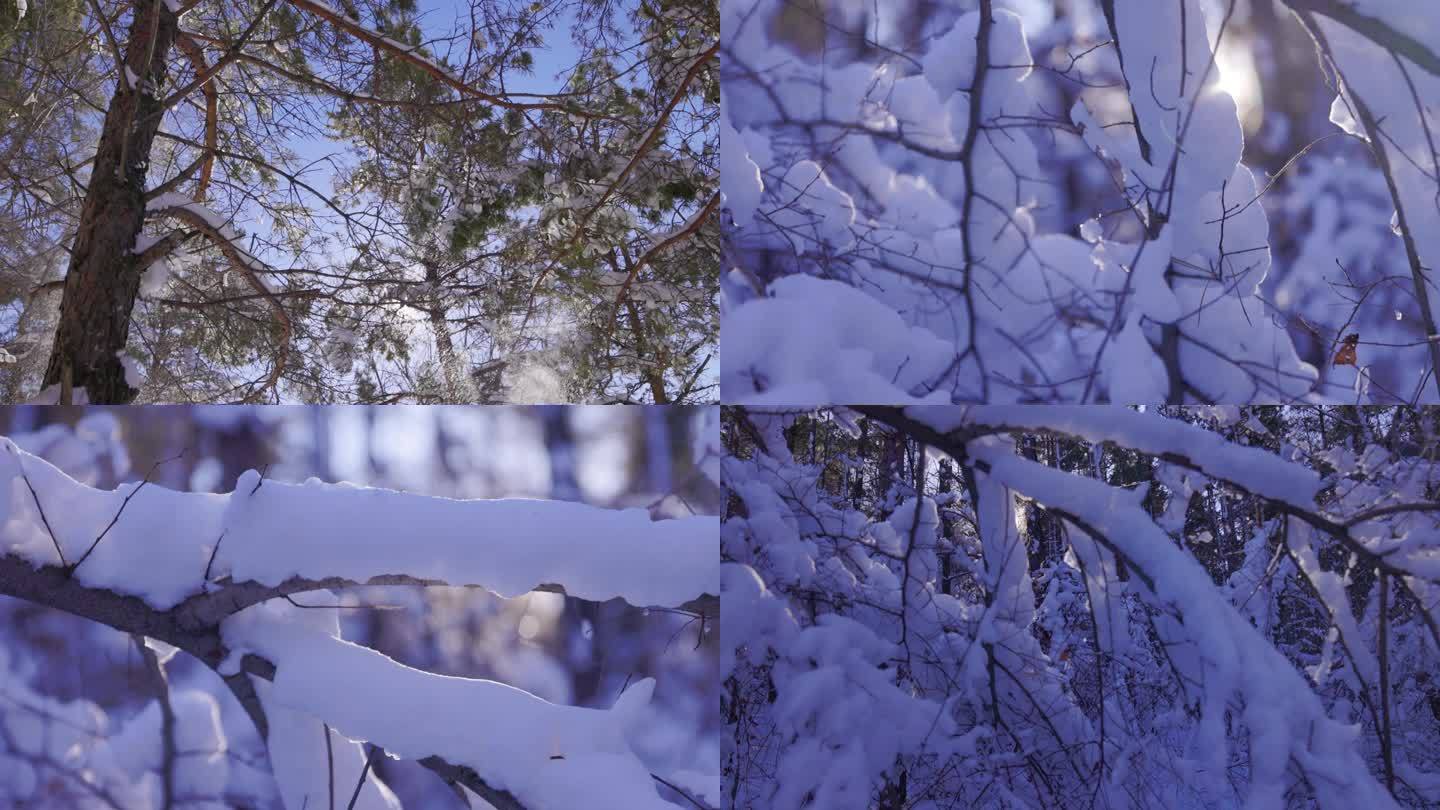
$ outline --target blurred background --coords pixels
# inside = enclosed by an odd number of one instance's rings
[[[718,513],[719,489],[701,466],[718,463],[705,436],[719,422],[705,408],[617,406],[452,407],[362,406],[310,407],[152,406],[140,408],[0,407],[0,432],[83,482],[104,488],[148,477],[152,483],[179,490],[229,492],[241,471],[261,468],[268,479],[300,482],[310,477],[459,498],[527,497],[579,501],[606,507],[648,507],[657,517]],[[608,708],[627,682],[655,676],[657,694],[643,730],[632,742],[652,772],[712,774],[718,770],[718,632],[693,614],[535,593],[506,601],[478,588],[368,587],[347,591],[342,622],[346,637],[412,666],[443,674],[496,679],[560,703]],[[153,689],[134,642],[125,634],[33,604],[0,597],[0,733],[20,718],[102,715],[91,734],[116,735],[149,704]],[[278,808],[271,784],[267,795],[265,751],[249,721],[214,674],[181,654],[169,663],[172,690],[208,691],[220,703],[231,777],[224,803],[230,807]],[[436,776],[412,763],[386,760],[376,766],[409,808],[464,807]],[[63,762],[55,766],[54,801],[36,807],[89,807],[96,795],[64,775]]]

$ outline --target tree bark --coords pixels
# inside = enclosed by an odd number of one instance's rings
[[[448,314],[445,302],[439,291],[441,279],[439,269],[434,262],[426,261],[424,265],[426,282],[436,291],[431,297],[430,306],[426,311],[433,331],[437,357],[445,390],[445,401],[451,403],[464,401],[466,390],[464,370],[455,349],[448,324]]]
[[[663,355],[658,354],[653,358],[644,338],[643,325],[639,311],[633,301],[627,300],[623,303],[627,310],[636,339],[637,355],[645,365],[644,378],[649,386],[655,404],[660,405],[669,404],[670,400],[664,383]]]
[[[132,252],[144,221],[146,177],[152,144],[164,114],[159,93],[166,76],[166,61],[178,33],[178,15],[162,0],[135,6],[124,58],[124,68],[105,118],[66,278],[54,344],[44,378],[44,386],[60,385],[63,393],[83,386],[91,404],[124,404],[133,400],[138,391],[129,386],[118,354],[125,348],[142,270]]]

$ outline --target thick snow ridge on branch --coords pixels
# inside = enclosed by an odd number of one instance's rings
[[[987,406],[976,406],[965,410],[918,407],[906,408],[907,415],[943,431],[954,429],[953,416],[963,412],[966,427],[1061,432],[1094,442],[1109,441],[1156,456],[1182,455],[1208,474],[1235,483],[1260,496],[1275,499],[1300,509],[1315,510],[1315,497],[1321,488],[1320,476],[1313,470],[1293,463],[1263,449],[1240,446],[1202,427],[1151,413],[1138,413],[1122,406],[1089,407],[1036,405],[1022,408]]]
[[[1328,718],[1319,699],[1284,657],[1216,591],[1202,565],[1179,549],[1143,510],[1135,493],[1119,491],[1101,482],[1060,471],[1017,457],[1008,445],[988,438],[970,444],[971,453],[988,464],[988,477],[1019,493],[1035,496],[1121,554],[1139,572],[1151,600],[1175,612],[1197,648],[1193,651],[1171,650],[1176,662],[1189,670],[1201,694],[1202,717],[1194,750],[1207,752],[1214,774],[1224,773],[1226,707],[1236,698],[1243,707],[1241,715],[1250,732],[1251,786],[1246,808],[1282,807],[1286,771],[1293,761],[1312,781],[1327,785],[1317,793],[1322,808],[1397,807],[1393,799],[1370,774],[1352,744],[1356,731]]]
[[[802,276],[780,278],[771,285],[769,297],[756,300],[737,310],[726,325],[726,348],[751,361],[728,363],[722,367],[721,384],[724,395],[757,406],[804,406],[819,402],[863,401],[886,402],[918,401],[949,402],[947,392],[929,390],[957,364],[954,348],[923,327],[907,325],[898,314],[859,289],[834,281]]]
[[[519,499],[464,501],[313,481],[298,485],[263,482],[254,470],[241,476],[227,506],[224,524],[244,542],[221,550],[220,559],[230,563],[232,578],[274,585],[293,575],[317,578],[336,575],[359,581],[395,572],[457,584],[481,585],[504,596],[517,596],[544,584],[560,584],[571,596],[600,601],[621,596],[633,604],[678,605],[703,594],[718,592],[717,519],[703,516],[654,523],[644,509],[609,510],[576,503]],[[654,576],[658,565],[666,576]]]
[[[322,720],[342,736],[377,744],[392,754],[416,760],[437,756],[451,764],[473,768],[490,787],[512,793],[527,808],[593,807],[599,810],[637,810],[674,808],[659,798],[650,775],[629,747],[624,736],[648,705],[655,681],[646,678],[630,686],[608,711],[555,704],[500,682],[439,675],[406,666],[376,651],[342,640],[333,612],[300,610],[285,604],[265,603],[248,609],[225,621],[222,632],[233,658],[222,670],[237,669],[241,654],[258,654],[276,665],[273,683],[262,692],[268,716],[277,708]],[[304,775],[295,775],[300,792],[319,792],[319,787],[306,787]],[[302,801],[298,795],[286,799],[297,805]],[[320,770],[308,778],[324,777]]]
[[[966,14],[941,13],[917,27],[918,40],[902,54],[880,47],[862,55],[800,54],[776,45],[766,27],[787,14],[780,0],[739,0],[723,4],[722,190],[732,218],[723,308],[722,390],[727,400],[766,408],[808,392],[808,403],[905,403],[939,396],[954,402],[1286,402],[1312,393],[1320,373],[1300,358],[1287,331],[1270,317],[1259,289],[1270,269],[1269,224],[1253,172],[1241,163],[1244,141],[1235,101],[1224,91],[1211,43],[1230,24],[1228,15],[1203,12],[1199,1],[1118,0],[1110,5],[1111,40],[1091,50],[1118,57],[1128,95],[1123,106],[1095,93],[1076,99],[1066,120],[1054,120],[1050,85],[1032,76],[1032,65],[1046,63],[1052,32],[1038,31],[1043,47],[1032,53],[1022,17],[988,1]],[[1041,147],[1048,151],[1083,150],[1115,181],[1126,215],[1092,219],[1072,235],[1072,223],[1040,212],[1068,193]],[[801,288],[791,277],[815,280]]]
[[[298,485],[263,480],[254,471],[241,475],[234,494],[179,493],[154,485],[126,484],[109,493],[83,485],[0,437],[0,555],[15,554],[35,565],[73,567],[73,576],[83,584],[141,598],[156,609],[168,609],[206,589],[206,576],[276,585],[290,578],[367,580],[388,575],[486,588],[511,597],[544,585],[554,585],[579,598],[601,600],[619,597],[638,605],[678,605],[702,595],[718,593],[717,518],[705,515],[653,523],[644,509],[612,510],[580,504],[521,499],[464,501],[313,481]]]

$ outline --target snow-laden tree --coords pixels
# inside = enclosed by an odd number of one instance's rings
[[[708,400],[715,384],[716,304],[717,10],[706,2],[513,1],[428,5],[406,0],[247,0],[62,3],[0,9],[0,147],[7,191],[0,199],[0,371],[11,399],[122,404],[129,401],[304,402],[693,402]]]
[[[1437,399],[1440,359],[1431,273],[1440,261],[1440,165],[1434,132],[1440,129],[1440,24],[1428,5],[1388,0],[1073,0],[1051,4],[1003,0],[789,3],[776,0],[722,1],[723,391],[728,399],[762,406],[865,402],[1129,402],[1203,403]],[[1342,158],[1351,177],[1327,195],[1290,179]],[[1332,363],[1344,337],[1359,332],[1359,365]],[[1248,140],[1243,116],[1264,121]]]
[[[1352,808],[1432,807],[1440,800],[1440,686],[1433,675],[1440,650],[1440,456],[1434,411],[1343,407],[1217,407],[1141,412],[1117,406],[966,406],[857,407],[829,412],[727,408],[722,480],[730,499],[721,527],[726,801],[735,808],[1139,808],[1143,807]]]
[[[407,665],[344,633],[343,616],[369,613],[378,629],[386,607],[419,610],[444,649],[498,652],[486,635],[484,614],[465,607],[474,588],[505,597],[565,594],[559,604],[634,606],[677,620],[665,635],[697,646],[718,619],[715,516],[695,515],[655,520],[647,509],[608,509],[574,501],[521,499],[457,500],[349,484],[285,483],[249,469],[226,495],[167,489],[148,476],[134,481],[113,414],[93,412],[72,429],[58,424],[0,440],[0,594],[7,627],[0,637],[0,805],[39,808],[397,808],[401,802],[377,774],[395,760],[420,763],[451,787],[464,807],[526,808],[719,806],[714,770],[651,771],[636,750],[651,747],[653,678],[636,678],[599,709],[554,702],[507,683],[448,674],[465,655],[431,655],[434,669]],[[143,696],[135,711],[111,711],[70,691],[71,671],[104,673],[106,657],[132,663],[111,685],[86,683],[87,696],[132,690]],[[557,665],[523,645],[491,663],[541,692],[556,694]],[[718,480],[718,412],[696,414],[692,452],[696,477]],[[225,408],[208,431],[238,444],[247,420],[274,418]],[[604,652],[616,667],[638,666],[622,635]],[[587,610],[585,643],[615,623]],[[365,633],[377,646],[402,625]],[[67,624],[54,610],[90,621]],[[114,490],[95,485],[130,478]]]

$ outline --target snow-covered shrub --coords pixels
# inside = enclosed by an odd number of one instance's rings
[[[1440,34],[1434,16],[1397,0],[1290,0],[1339,82],[1332,118],[1344,131],[1369,140],[1377,165],[1363,169],[1397,213],[1394,231],[1379,235],[1406,256],[1390,283],[1412,298],[1421,330],[1397,369],[1385,331],[1364,332],[1360,367],[1330,366],[1335,342],[1360,325],[1346,313],[1392,316],[1400,307],[1386,295],[1360,300],[1303,252],[1288,252],[1286,302],[1277,305],[1263,285],[1273,266],[1266,177],[1243,163],[1247,148],[1235,97],[1240,78],[1218,59],[1253,38],[1250,3],[1191,0],[1125,0],[1065,4],[1065,14],[1022,0],[822,4],[808,20],[783,0],[724,0],[722,4],[722,188],[726,219],[722,388],[727,399],[759,405],[871,402],[1247,402],[1403,400],[1439,392],[1435,320],[1425,278],[1440,261],[1436,131],[1440,129]],[[1353,285],[1365,291],[1394,265],[1354,268]],[[1323,346],[1306,340],[1308,362],[1297,353],[1292,336],[1309,331]],[[1323,218],[1324,199],[1300,200]]]
[[[723,484],[731,499],[722,524],[724,791],[738,808],[1147,807],[1341,808],[1429,807],[1440,800],[1434,777],[1440,733],[1440,688],[1429,673],[1440,651],[1436,555],[1440,528],[1434,414],[1400,409],[1313,408],[1179,409],[1147,413],[1119,407],[860,407],[832,413],[727,409]]]

